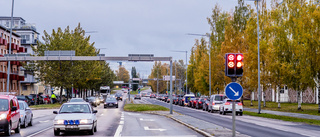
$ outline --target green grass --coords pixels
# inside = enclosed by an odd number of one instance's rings
[[[34,105],[30,106],[30,108],[39,109],[56,109],[61,108],[59,107],[63,104],[56,103],[54,104],[48,104]]]
[[[263,101],[261,101],[261,109],[268,110],[278,111],[287,112],[297,113],[304,114],[316,115],[320,116],[320,113],[318,113],[318,104],[312,104],[302,103],[301,107],[303,108],[300,110],[296,109],[298,108],[298,104],[296,103],[281,103],[281,108],[278,108],[278,103],[274,102],[266,102],[266,107],[263,107]],[[258,108],[258,101],[253,101],[253,106],[250,106],[250,100],[244,100],[244,107],[251,108],[259,109]]]
[[[134,95],[138,94],[138,90],[134,91],[130,91],[131,96],[132,95]]]
[[[125,104],[124,109],[126,111],[136,112],[147,111],[169,111],[169,109],[165,107],[157,105],[147,104]]]
[[[149,87],[144,87],[140,90],[143,91],[149,89]]]
[[[286,116],[282,116],[270,114],[263,113],[259,114],[255,112],[252,112],[244,111],[243,114],[246,115],[261,117],[275,119],[281,120],[285,121],[296,122],[304,123],[314,125],[320,125],[320,120],[306,119],[302,118],[298,118]]]

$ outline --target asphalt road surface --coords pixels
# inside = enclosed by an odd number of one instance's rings
[[[304,124],[283,121],[271,119],[249,116],[236,116],[236,131],[246,135],[257,137],[259,136],[264,137],[292,137],[311,136],[315,137],[320,135],[320,126],[316,126]],[[230,129],[232,129],[232,114],[224,115],[219,115],[219,113],[210,113],[202,110],[202,109],[198,110],[191,108],[173,105],[173,110],[179,113],[199,119]],[[168,108],[170,104],[165,102],[154,99],[146,98],[142,98],[143,102],[149,102],[153,104],[164,106]]]

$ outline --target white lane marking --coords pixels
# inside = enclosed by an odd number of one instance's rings
[[[101,114],[102,117],[104,114]]]
[[[120,120],[124,120],[124,118],[120,118]]]
[[[45,123],[50,121],[52,120],[48,120],[44,121],[38,121],[41,123]]]
[[[123,125],[119,125],[114,136],[115,137],[121,137],[121,133],[120,135],[121,131],[122,133]]]
[[[26,137],[31,137],[36,135],[40,133],[53,128],[53,126],[52,126],[50,127],[49,127],[40,131],[37,132]]]
[[[128,113],[128,115],[141,115],[139,114],[138,114]]]
[[[155,121],[152,119],[146,119],[140,118],[140,121]]]
[[[119,125],[120,124],[122,124],[123,126],[124,122],[125,121],[120,121]]]
[[[156,130],[161,131],[165,131],[167,129],[160,129],[162,128],[156,129],[151,129],[148,127],[144,127],[144,130],[151,130],[155,131]]]

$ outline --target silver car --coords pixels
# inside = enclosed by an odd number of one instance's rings
[[[20,113],[20,120],[21,118],[20,123],[21,127],[33,126],[32,125],[34,124],[32,122],[33,114],[27,103],[24,101],[20,101],[19,99],[18,103],[19,101]]]
[[[69,132],[88,131],[90,135],[93,135],[97,130],[97,121],[96,116],[97,110],[93,110],[93,109],[89,103],[85,102],[68,102],[70,103],[65,103],[61,106],[59,111],[53,111],[54,114],[57,114],[53,122],[54,130],[54,135],[56,136],[60,135],[60,132]]]

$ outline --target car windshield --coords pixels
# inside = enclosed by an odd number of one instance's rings
[[[6,99],[0,99],[0,111],[7,111],[8,109],[8,100]]]
[[[60,113],[90,113],[89,105],[87,104],[66,104],[62,106],[60,110]]]
[[[84,102],[84,100],[82,99],[71,99],[70,102]]]
[[[24,110],[24,103],[23,102],[19,102],[19,104],[20,110]]]
[[[223,101],[224,97],[225,96],[215,96],[215,101]]]
[[[116,101],[116,99],[114,98],[107,98],[106,101]]]
[[[25,96],[16,96],[18,100],[25,100]]]

